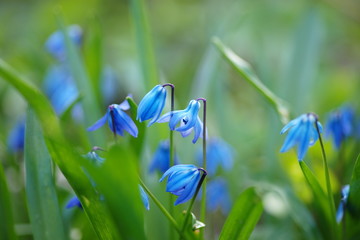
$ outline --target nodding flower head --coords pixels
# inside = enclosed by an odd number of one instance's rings
[[[45,44],[45,46],[49,53],[51,53],[56,59],[60,61],[64,61],[66,58],[66,49],[65,38],[62,32],[61,31],[57,31],[51,35],[47,40]],[[72,25],[67,28],[67,33],[72,42],[77,46],[80,47],[82,43],[83,33],[82,29],[77,25]]]
[[[167,93],[165,87],[161,85],[156,85],[151,91],[146,94],[139,104],[137,114],[137,119],[141,122],[146,120],[153,119],[149,122],[148,126],[150,126],[158,120],[163,109],[165,105],[166,97]]]
[[[139,185],[139,187],[142,203],[143,201],[144,206],[147,210],[151,210],[150,209],[149,199],[146,193],[143,188]]]
[[[162,116],[157,122],[169,122],[169,126],[171,130],[179,131],[183,137],[188,136],[194,129],[194,137],[192,141],[195,144],[197,140],[202,134],[203,130],[203,124],[198,115],[199,110],[200,108],[200,104],[198,100],[191,100],[187,108],[183,110],[179,110],[167,113]]]
[[[86,130],[91,131],[92,131],[96,130],[102,126],[107,120],[110,130],[115,134],[117,134],[123,136],[124,134],[124,130],[128,132],[131,136],[137,137],[138,133],[138,129],[133,121],[124,111],[129,109],[130,107],[126,99],[123,103],[119,104],[112,104],[108,107],[107,112],[106,114],[93,125]]]
[[[341,198],[337,211],[336,216],[336,220],[339,224],[340,223],[344,215],[344,213],[346,209],[347,202],[350,191],[350,186],[348,185],[346,185],[342,188],[341,193]]]
[[[332,135],[333,139],[333,142],[336,148],[339,149],[341,145],[342,142],[353,134],[354,115],[354,111],[351,107],[347,106],[341,108],[330,113],[327,122],[325,126],[325,132],[326,136]]]
[[[218,209],[220,209],[223,214],[228,214],[231,208],[231,198],[229,193],[228,186],[226,180],[220,177],[217,178],[212,180],[208,182],[206,191],[207,201],[207,208],[208,210],[213,212],[217,210]]]
[[[297,156],[299,161],[303,159],[309,147],[315,143],[319,137],[315,124],[316,124],[319,129],[320,133],[322,132],[322,127],[315,114],[311,113],[307,113],[309,114],[304,114],[295,119],[291,121],[281,130],[281,134],[282,134],[289,130],[288,134],[280,151],[281,152],[285,152],[294,146],[298,144],[298,152]]]
[[[164,173],[170,166],[170,145],[168,140],[164,140],[166,141],[161,141],[153,157],[149,170],[151,172],[155,172],[153,171],[158,170],[162,173]],[[174,161],[175,165],[178,164],[178,157],[176,154],[174,157]]]
[[[163,181],[166,176],[169,176],[167,184],[166,191],[178,196],[177,200],[175,201],[175,205],[183,203],[191,199],[195,193],[200,181],[201,177],[201,171],[203,171],[203,174],[207,174],[204,170],[200,169],[193,165],[187,165],[179,164],[181,165],[176,165],[172,167],[165,172],[159,182]]]
[[[67,209],[75,207],[77,207],[81,209],[82,209],[82,206],[80,201],[77,196],[75,196],[69,200],[66,205],[66,207]]]

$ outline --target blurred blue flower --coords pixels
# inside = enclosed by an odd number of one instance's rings
[[[66,58],[66,47],[65,40],[64,36],[61,31],[56,31],[48,38],[45,44],[45,46],[49,53],[53,55],[58,61],[64,61]],[[69,37],[77,47],[80,47],[82,43],[83,33],[83,32],[80,26],[76,25],[72,25],[67,28],[67,33]]]
[[[183,137],[188,136],[194,129],[194,137],[192,141],[194,144],[201,135],[203,131],[203,124],[198,115],[200,104],[198,100],[191,100],[187,108],[183,110],[179,110],[167,113],[162,116],[157,122],[161,123],[164,122],[169,122],[169,126],[171,130],[179,131]],[[177,127],[178,123],[181,125]]]
[[[148,123],[148,126],[150,126],[158,120],[163,109],[165,105],[166,97],[167,93],[165,88],[161,85],[156,85],[151,91],[146,94],[139,104],[137,114],[137,119],[141,122],[149,119],[153,119]]]
[[[178,196],[177,200],[175,201],[175,205],[183,203],[191,199],[195,193],[201,177],[200,169],[193,165],[187,165],[179,164],[181,165],[176,165],[167,170],[160,179],[160,183],[167,176],[169,176],[167,184],[166,191]]]
[[[336,215],[336,219],[337,223],[340,223],[344,215],[345,210],[349,194],[350,190],[350,186],[348,185],[346,185],[342,188],[341,193],[341,198],[337,211]]]
[[[130,107],[126,99],[123,103],[119,104],[111,104],[108,108],[107,113],[99,120],[93,125],[86,130],[91,131],[92,131],[96,130],[102,126],[107,120],[110,130],[111,130],[116,134],[123,136],[124,134],[124,130],[128,132],[131,136],[137,137],[138,133],[138,129],[133,121],[124,111],[129,109]]]
[[[159,172],[164,173],[170,166],[170,145],[168,140],[164,140],[166,141],[161,141],[152,159],[149,169],[150,173],[154,172],[156,170],[161,171]],[[174,158],[174,164],[176,165],[179,163],[177,155],[175,155]]]
[[[325,126],[325,132],[326,136],[328,136],[332,135],[333,139],[333,142],[336,148],[339,149],[341,145],[341,144],[345,139],[353,134],[354,115],[354,111],[351,107],[347,106],[345,106],[341,108],[330,113],[327,122]]]
[[[206,169],[209,175],[210,176],[215,175],[217,170],[220,166],[225,170],[230,171],[233,166],[233,159],[235,154],[235,150],[227,143],[223,140],[219,138],[212,138],[207,141],[207,156],[206,154],[207,162],[207,169]],[[201,167],[202,164],[203,157],[202,154],[202,148],[197,151],[196,157],[198,162]]]
[[[229,192],[228,187],[226,180],[220,177],[217,178],[208,182],[207,185],[206,193],[207,197],[207,209],[210,211],[215,211],[219,208],[224,215],[225,215],[229,213],[232,204],[231,199]]]
[[[317,115],[310,113],[304,114],[295,119],[291,121],[281,130],[281,134],[282,134],[289,130],[289,132],[280,151],[281,152],[286,152],[295,145],[298,145],[298,152],[297,156],[299,161],[303,159],[309,147],[313,145],[317,140],[319,136],[318,135],[315,124],[316,123],[318,127],[320,132],[322,132],[322,127],[319,121],[317,121]]]
[[[101,149],[95,147],[95,149],[93,149],[93,150],[89,152],[85,155],[83,156],[95,164],[99,166],[105,161],[105,159],[99,156],[95,151],[96,150]]]
[[[67,209],[75,207],[77,207],[81,209],[82,209],[82,206],[80,201],[77,196],[75,196],[69,200],[66,205],[66,207]]]
[[[23,118],[22,120],[18,121],[14,127],[13,127],[8,136],[7,141],[8,148],[10,152],[16,152],[23,151],[24,147],[25,127],[25,122]]]
[[[146,193],[143,188],[139,185],[140,193],[142,201],[144,205],[147,210],[150,210],[150,206],[148,197]]]

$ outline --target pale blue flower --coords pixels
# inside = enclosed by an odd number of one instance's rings
[[[165,105],[165,102],[167,93],[165,88],[161,85],[156,85],[151,91],[146,94],[139,104],[137,112],[137,119],[141,122],[147,120],[152,119],[148,124],[148,126],[150,126],[158,120],[163,109]]]
[[[322,132],[322,127],[319,121],[317,121],[317,115],[310,113],[304,114],[295,119],[291,121],[281,130],[281,134],[282,134],[289,130],[289,132],[280,151],[281,152],[285,152],[294,146],[298,144],[298,152],[297,156],[299,161],[303,159],[309,147],[315,143],[319,137],[315,124],[318,126],[320,133]]]
[[[164,173],[170,166],[170,145],[168,140],[164,140],[166,141],[161,141],[152,159],[149,169],[150,173],[154,172],[156,170],[161,171],[159,172]],[[179,162],[178,157],[175,153],[174,159],[174,163],[176,166]]]
[[[169,126],[171,130],[179,131],[183,137],[189,136],[191,132],[194,131],[194,137],[192,141],[194,144],[202,134],[203,130],[203,124],[198,115],[199,110],[200,108],[200,104],[198,100],[191,100],[187,108],[183,110],[179,110],[167,113],[162,116],[158,121],[160,123],[165,122],[169,122]]]
[[[346,185],[342,188],[341,193],[341,198],[337,211],[336,216],[336,220],[339,224],[343,218],[347,203],[348,198],[350,191],[350,186],[348,185]]]
[[[220,167],[224,170],[228,171],[232,169],[233,165],[233,159],[235,154],[235,150],[227,143],[223,140],[219,138],[210,138],[207,142],[207,146],[206,150],[207,152],[206,156],[207,160],[207,169],[206,169],[209,175],[210,176],[215,175],[219,167]],[[203,157],[202,153],[202,149],[199,149],[196,155],[199,165],[202,165]]]
[[[178,196],[177,200],[175,201],[175,205],[183,203],[191,199],[195,193],[200,181],[201,176],[200,169],[193,165],[187,165],[179,164],[181,165],[176,165],[167,170],[160,179],[160,183],[165,177],[169,176],[166,188],[166,191]]]
[[[354,111],[351,107],[347,106],[345,106],[341,108],[330,113],[327,122],[325,126],[325,132],[326,136],[332,136],[334,145],[338,150],[340,147],[342,142],[353,134],[354,124]]]
[[[124,134],[124,130],[128,132],[128,133],[136,138],[138,134],[138,130],[135,124],[131,118],[124,111],[129,109],[130,107],[126,99],[123,103],[119,104],[113,104],[109,106],[106,114],[99,120],[93,125],[86,130],[91,131],[92,131],[96,130],[102,126],[107,122],[111,131],[113,131],[115,135],[116,134],[123,136]]]
[[[65,39],[63,33],[60,31],[56,31],[48,38],[45,44],[45,46],[49,53],[51,53],[56,59],[60,61],[64,61],[66,58],[66,48]],[[80,26],[76,25],[72,25],[67,28],[67,33],[69,37],[75,45],[76,46],[80,47],[82,43],[83,33],[83,32]]]
[[[142,201],[144,205],[147,210],[151,210],[150,209],[149,199],[146,193],[143,188],[139,185],[139,188]]]

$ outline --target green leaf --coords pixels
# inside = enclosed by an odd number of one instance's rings
[[[130,0],[130,6],[132,15],[135,27],[135,32],[136,40],[137,44],[138,54],[140,61],[143,74],[143,82],[146,89],[150,89],[158,83],[158,75],[155,57],[151,36],[150,26],[146,13],[145,0]]]
[[[89,78],[84,65],[76,48],[76,47],[69,37],[63,21],[59,13],[58,18],[58,24],[60,29],[65,37],[65,41],[67,56],[69,63],[70,68],[78,89],[81,96],[81,101],[85,116],[84,117],[84,122],[85,126],[89,127],[95,123],[103,114],[101,114],[99,105],[92,82]],[[89,138],[92,145],[105,146],[105,135],[103,129],[97,129],[99,130],[89,133],[88,134]]]
[[[58,166],[78,196],[81,202],[85,212],[91,223],[97,235],[101,239],[117,239],[113,227],[114,225],[100,200],[98,195],[79,163],[82,158],[80,155],[75,153],[64,136],[58,119],[48,100],[42,92],[23,78],[12,68],[0,59],[0,76],[11,85],[15,87],[33,109],[38,119],[42,129],[46,144],[52,159]]]
[[[12,240],[17,239],[14,228],[14,223],[11,204],[9,191],[7,186],[6,179],[3,169],[2,164],[0,164],[0,215],[2,219],[2,220],[0,224],[0,236],[4,239]]]
[[[360,196],[360,156],[359,154],[355,163],[350,184],[350,191],[347,205],[346,206],[346,211],[345,213],[346,219],[342,219],[346,221],[346,226],[348,239],[356,239],[356,237],[360,235],[360,201],[359,203]]]
[[[27,116],[25,140],[25,149],[24,151],[26,171],[26,191],[29,211],[34,237],[36,239],[52,239],[56,240],[67,239],[66,237],[60,209],[56,192],[53,175],[52,174],[51,159],[43,138],[42,132],[35,115],[33,111],[29,110]]]
[[[248,188],[239,196],[234,205],[224,225],[220,234],[220,240],[235,239],[248,239],[255,226],[259,220],[263,211],[263,206],[260,198],[257,194],[254,188]]]
[[[103,195],[109,211],[117,227],[120,236],[124,239],[145,239],[144,228],[144,219],[143,212],[145,208],[141,201],[137,168],[137,164],[136,156],[130,151],[121,146],[115,145],[110,150],[103,165],[99,167],[90,163],[89,161],[82,160],[84,165],[96,183],[98,188]]]
[[[262,83],[254,72],[252,68],[249,63],[244,60],[237,55],[229,48],[222,43],[221,40],[216,37],[212,40],[215,45],[222,55],[239,74],[249,83],[261,94],[265,97],[268,102],[272,105],[278,114],[283,124],[286,124],[289,120],[289,111],[285,104],[283,100],[278,97]]]

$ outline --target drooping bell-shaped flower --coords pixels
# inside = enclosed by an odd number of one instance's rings
[[[165,122],[169,122],[169,126],[171,130],[179,131],[183,137],[189,136],[191,132],[194,131],[194,137],[192,141],[194,144],[202,134],[203,130],[203,124],[198,115],[199,110],[200,108],[200,104],[198,100],[191,100],[187,108],[183,110],[179,110],[167,113],[162,116],[158,121],[160,123]]]
[[[52,54],[58,61],[64,61],[66,58],[66,47],[65,38],[62,32],[60,31],[56,31],[48,38],[45,44],[45,46],[48,52]],[[72,42],[77,46],[80,47],[82,43],[83,36],[83,32],[80,26],[76,25],[72,25],[67,28],[67,33]]]
[[[337,211],[336,215],[336,219],[337,223],[340,223],[343,218],[344,214],[344,213],[346,209],[347,202],[350,191],[350,186],[348,185],[346,185],[342,188],[341,193],[341,198]]]
[[[298,146],[297,150],[298,150],[297,156],[299,161],[303,159],[309,147],[315,143],[319,137],[315,124],[316,124],[319,129],[320,133],[322,132],[322,127],[315,114],[311,113],[307,113],[309,114],[304,114],[295,119],[291,121],[281,130],[281,134],[286,133],[284,132],[289,131],[287,136],[281,149],[280,152],[286,152],[291,148],[296,145]]]
[[[206,193],[207,199],[207,209],[214,212],[218,209],[220,209],[223,214],[228,214],[231,208],[231,203],[232,205],[231,198],[229,193],[228,186],[226,180],[220,177],[217,178],[212,180],[207,183]]]
[[[151,173],[157,170],[163,173],[168,169],[170,168],[170,145],[168,140],[164,140],[166,141],[161,141],[152,159],[149,169],[150,173]],[[177,154],[174,157],[174,164],[176,165],[179,163]]]
[[[127,111],[130,107],[126,99],[123,103],[119,104],[112,104],[108,107],[107,112],[104,116],[93,125],[86,130],[91,131],[92,131],[96,130],[102,126],[107,122],[111,131],[113,131],[115,135],[116,134],[123,136],[124,134],[124,130],[128,132],[128,133],[136,138],[138,134],[138,130],[135,124],[131,118],[125,112],[126,109]]]
[[[330,113],[327,122],[325,126],[325,132],[326,136],[330,136],[331,135],[333,139],[334,146],[338,149],[340,148],[342,142],[353,134],[354,115],[354,111],[351,107],[347,106],[345,106],[341,108]]]
[[[137,118],[140,122],[151,119],[151,120],[148,125],[149,126],[150,126],[158,120],[165,105],[166,97],[167,93],[165,87],[161,85],[156,85],[151,91],[146,94],[139,104],[137,112]]]
[[[80,201],[77,196],[75,196],[69,200],[66,205],[66,207],[67,209],[75,207],[77,207],[81,209],[82,209],[82,206]]]
[[[145,208],[148,210],[150,210],[149,198],[148,197],[146,193],[143,188],[139,185],[139,187],[141,198]]]
[[[201,178],[201,169],[200,169],[193,165],[188,165],[180,164],[172,167],[165,172],[161,178],[160,182],[164,180],[164,178],[168,176],[168,180],[166,188],[166,191],[178,196],[177,200],[175,201],[175,205],[183,203],[191,199],[195,193]]]
[[[206,156],[207,162],[207,169],[206,169],[209,175],[210,176],[216,175],[215,174],[220,166],[223,170],[230,171],[233,165],[233,159],[235,154],[235,150],[227,143],[223,140],[219,138],[211,138],[207,140],[207,146],[206,150],[207,152]],[[196,154],[197,161],[201,167],[203,159],[202,153],[202,149],[199,149]]]

